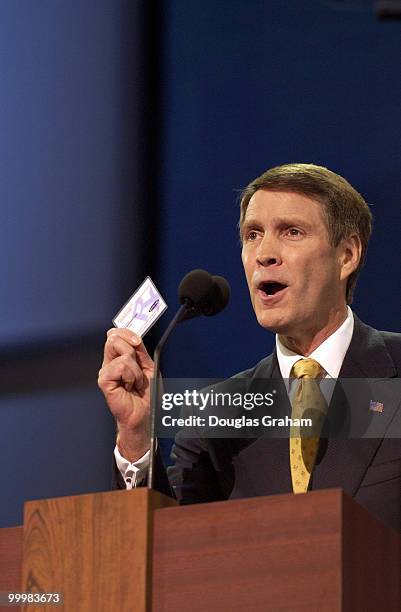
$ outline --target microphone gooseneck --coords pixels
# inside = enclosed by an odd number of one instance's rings
[[[201,315],[212,316],[222,311],[228,303],[230,296],[230,287],[226,279],[220,276],[213,276],[201,269],[196,269],[185,275],[179,286],[178,295],[181,305],[162,336],[154,351],[154,371],[152,381],[150,415],[150,457],[148,477],[148,488],[153,490],[154,478],[154,465],[156,445],[155,426],[159,395],[160,363],[161,351],[178,323]]]

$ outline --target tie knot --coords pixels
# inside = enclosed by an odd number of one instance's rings
[[[306,377],[307,378],[318,378],[322,374],[324,370],[318,362],[313,359],[307,358],[298,361],[294,364],[292,369],[292,373],[297,379]]]

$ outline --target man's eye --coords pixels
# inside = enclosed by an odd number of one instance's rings
[[[289,228],[288,228],[286,232],[290,237],[298,237],[302,235],[302,231],[297,228],[293,227]]]
[[[258,235],[256,231],[254,230],[249,230],[246,234],[246,240],[248,241],[252,241],[256,240],[256,239]]]

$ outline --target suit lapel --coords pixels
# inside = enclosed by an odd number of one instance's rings
[[[340,372],[340,377],[347,378],[391,378],[397,376],[397,370],[380,332],[364,324],[354,314],[354,333]]]
[[[289,461],[288,438],[284,437],[263,437],[245,440],[241,439],[232,440],[234,451],[233,462],[237,476],[235,484],[230,497],[234,498],[239,497],[288,493],[292,491]],[[250,380],[248,390],[254,392],[263,391],[263,380],[270,379],[276,381],[275,386],[279,399],[277,403],[284,401],[288,403],[286,412],[291,415],[291,408],[279,367],[275,350],[270,357],[264,360],[256,367]],[[274,405],[268,411],[274,417]],[[281,405],[278,416],[282,416],[284,411]]]
[[[351,495],[355,494],[380,444],[385,433],[385,424],[389,423],[398,407],[394,397],[386,406],[385,419],[380,422],[381,414],[371,414],[369,401],[375,397],[369,398],[370,384],[364,385],[362,380],[380,378],[390,378],[398,375],[392,359],[379,332],[365,325],[354,315],[355,321],[353,336],[341,369],[339,378],[361,379],[362,386],[359,401],[355,402],[349,402],[347,395],[341,387],[341,380],[337,383],[330,406],[329,412],[340,411],[346,415],[350,411],[362,411],[358,416],[359,421],[368,423],[374,417],[377,421],[377,437],[360,439],[329,438],[325,451],[324,456],[316,467],[311,484],[311,489],[320,489],[340,486]],[[323,440],[322,446],[326,445]]]

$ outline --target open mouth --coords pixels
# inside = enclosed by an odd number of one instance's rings
[[[259,285],[259,290],[261,290],[267,296],[272,296],[277,294],[286,288],[287,288],[287,285],[280,283],[267,281],[269,282],[264,282]]]

